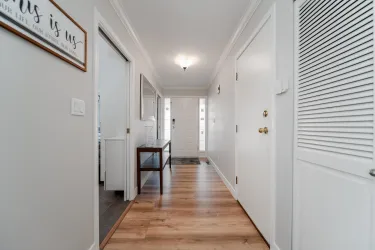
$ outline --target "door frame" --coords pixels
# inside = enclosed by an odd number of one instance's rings
[[[101,29],[128,60],[129,66],[129,80],[125,87],[127,93],[125,94],[126,112],[125,110],[126,124],[127,128],[131,128],[131,109],[132,111],[131,102],[131,94],[133,90],[133,86],[136,81],[135,76],[135,62],[134,58],[123,44],[104,17],[100,13],[96,7],[94,7],[94,23],[93,46],[93,80],[94,84],[93,99],[93,120],[94,132],[93,136],[94,166],[94,178],[93,182],[94,184],[93,188],[94,192],[93,202],[94,214],[94,237],[95,249],[99,249],[99,184],[98,161],[99,163],[98,154],[98,134],[97,121],[98,105],[97,100],[99,81],[99,50],[98,46],[99,36],[99,28]],[[135,169],[131,167],[130,143],[132,138],[130,133],[129,135],[125,130],[125,141],[126,149],[125,156],[126,158],[124,176],[125,184],[124,188],[126,191],[124,194],[124,200],[128,200],[132,199],[132,195],[134,184],[134,179]]]
[[[271,136],[271,154],[270,171],[271,175],[270,177],[271,181],[270,186],[271,194],[271,216],[270,214],[271,222],[271,227],[270,243],[271,249],[276,249],[275,236],[275,229],[276,207],[276,185],[275,183],[276,163],[276,107],[275,103],[276,103],[277,74],[276,65],[277,61],[276,48],[276,7],[274,3],[260,21],[244,45],[240,48],[236,54],[235,59],[235,69],[234,74],[232,79],[236,79],[236,75],[238,67],[237,63],[239,59],[267,22],[271,19],[273,28],[273,35],[274,39],[273,44],[273,61],[272,63],[273,67],[273,71],[274,81],[272,91],[272,100],[271,102],[272,112],[269,116],[271,120],[272,128],[269,135]],[[238,152],[238,145],[237,134],[234,128],[235,140],[235,176],[241,179],[239,175]],[[235,182],[235,198],[238,202],[239,191],[238,186]],[[237,124],[238,116],[237,107],[237,103],[235,100],[235,124]],[[235,80],[235,97],[236,95],[237,81]]]

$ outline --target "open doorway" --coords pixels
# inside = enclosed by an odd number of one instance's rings
[[[128,102],[129,94],[130,72],[130,63],[127,58],[106,33],[103,29],[99,27],[97,39],[97,90],[98,94],[97,113],[98,160],[99,184],[98,198],[99,208],[99,242],[102,246],[106,239],[110,237],[109,233],[129,205],[127,185],[128,179],[127,167],[128,157],[127,129],[129,114]]]

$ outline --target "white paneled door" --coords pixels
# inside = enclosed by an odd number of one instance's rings
[[[375,173],[374,150],[374,6],[373,0],[343,1],[296,0],[295,5],[295,74],[296,84],[295,109],[295,139],[293,235],[293,249],[304,250],[375,250]]]
[[[180,97],[178,98],[171,98],[172,139],[172,153],[174,157],[198,157],[198,142],[199,124],[198,117],[199,99],[195,97],[190,98],[186,97]]]
[[[267,16],[253,36],[251,42],[237,60],[237,67],[238,79],[236,83],[236,121],[237,125],[236,144],[236,155],[238,183],[236,187],[238,192],[238,200],[256,225],[266,240],[270,243],[271,229],[271,185],[272,137],[274,133],[272,121],[273,113],[272,102],[273,104],[273,94],[272,85],[275,81],[274,70],[274,61],[275,57],[274,52],[274,16]]]

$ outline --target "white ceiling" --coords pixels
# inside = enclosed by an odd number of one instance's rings
[[[209,85],[211,77],[219,60],[222,53],[239,25],[242,18],[250,4],[251,0],[120,0],[120,5],[129,23],[149,57],[157,75],[160,77],[157,81],[165,88],[205,88]],[[185,72],[174,62],[177,55],[180,54],[197,57],[199,61]]]

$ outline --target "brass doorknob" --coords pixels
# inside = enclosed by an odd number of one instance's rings
[[[262,128],[259,128],[259,133],[269,134],[268,133],[268,128],[266,127]]]

